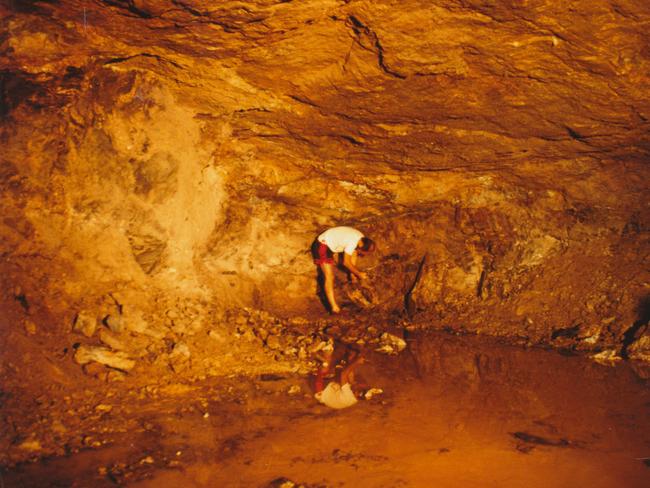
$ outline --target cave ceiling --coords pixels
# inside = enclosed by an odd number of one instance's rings
[[[305,298],[313,270],[304,250],[322,228],[341,222],[368,228],[384,240],[384,255],[399,255],[407,238],[428,239],[417,230],[443,233],[448,223],[458,229],[456,237],[440,237],[443,256],[474,260],[454,284],[470,282],[473,295],[488,258],[524,262],[507,254],[521,242],[536,242],[543,250],[566,248],[568,226],[589,221],[620,236],[624,229],[644,231],[647,219],[647,187],[650,116],[650,4],[642,0],[597,0],[590,2],[539,0],[342,1],[332,0],[279,1],[111,0],[27,1],[2,1],[1,76],[5,255],[18,262],[38,257],[69,278],[64,293],[82,298],[90,282],[105,294],[118,282],[213,290],[228,299],[260,304],[269,288]],[[470,239],[469,234],[489,242],[459,258],[450,243]],[[407,259],[416,264],[428,250],[416,243]],[[41,262],[16,267],[41,268]],[[476,217],[480,207],[489,217]]]

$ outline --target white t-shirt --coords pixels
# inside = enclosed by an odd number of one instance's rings
[[[352,255],[356,249],[360,239],[364,237],[363,233],[353,228],[345,226],[341,226],[331,228],[322,233],[318,238],[318,241],[327,245],[330,250],[335,253],[344,252],[349,255]]]

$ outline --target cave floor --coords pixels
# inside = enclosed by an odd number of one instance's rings
[[[625,363],[607,367],[582,357],[564,355],[551,351],[507,346],[482,338],[430,333],[411,339],[409,348],[399,356],[371,355],[358,373],[366,383],[384,392],[345,410],[335,411],[314,402],[308,381],[305,377],[270,375],[252,381],[235,378],[209,379],[194,385],[170,384],[151,395],[115,394],[94,408],[94,435],[81,439],[86,449],[18,465],[2,474],[3,487],[93,486],[168,487],[292,486],[319,487],[352,486],[362,487],[553,486],[627,487],[646,486],[650,473],[650,391]]]

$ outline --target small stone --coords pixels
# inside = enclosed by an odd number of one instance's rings
[[[113,408],[113,406],[105,404],[99,404],[95,407],[95,411],[100,412],[110,412]]]
[[[104,319],[104,323],[108,326],[111,331],[115,333],[121,333],[124,327],[122,317],[118,315],[111,314]]]
[[[127,375],[120,371],[114,370],[112,370],[108,372],[106,376],[106,380],[110,382],[119,381],[125,381]]]
[[[148,328],[148,323],[143,319],[141,311],[133,311],[126,315],[124,313],[122,317],[126,328],[136,333],[145,334]]]
[[[106,369],[104,365],[96,362],[92,362],[85,364],[82,368],[83,372],[88,376],[98,378],[102,375],[106,373]]]
[[[74,320],[73,327],[73,331],[81,333],[87,337],[91,337],[94,333],[96,329],[97,325],[97,318],[88,313],[84,311],[80,311],[77,315]]]
[[[388,333],[383,333],[380,338],[380,345],[375,351],[391,354],[396,354],[402,351],[406,346],[406,342],[402,339],[392,334]]]
[[[103,347],[96,347],[81,345],[77,350],[74,357],[76,362],[83,365],[94,361],[116,369],[119,369],[125,371],[131,370],[135,365],[135,361],[130,358],[126,353],[120,351],[115,352]]]
[[[38,451],[42,449],[42,446],[39,440],[31,439],[30,440],[26,440],[19,445],[18,447],[23,450],[30,451]]]
[[[146,456],[145,458],[141,459],[139,463],[142,464],[153,464],[154,462],[154,458],[151,456]]]
[[[58,420],[54,420],[51,425],[51,430],[59,434],[63,434],[67,432],[67,428]]]
[[[599,353],[598,353],[591,356],[592,359],[601,364],[610,365],[622,359],[615,350],[605,350]]]
[[[182,356],[186,358],[189,358],[191,354],[189,349],[187,345],[183,342],[179,342],[174,345],[172,353],[171,352],[170,357]]]
[[[273,350],[277,350],[281,348],[281,343],[279,337],[276,335],[269,335],[266,340],[266,346]]]
[[[293,385],[289,388],[288,393],[290,395],[294,395],[299,393],[302,391],[300,386],[298,385]]]
[[[242,333],[242,337],[247,341],[249,342],[253,342],[256,340],[256,336],[255,335],[251,329],[247,329]]]
[[[224,343],[226,340],[224,336],[215,330],[211,330],[208,332],[208,336],[219,343]]]
[[[127,350],[127,347],[123,341],[114,333],[109,330],[102,329],[99,334],[100,341],[114,350],[122,351]]]
[[[364,397],[366,400],[370,400],[373,396],[384,393],[383,392],[383,390],[379,388],[371,388],[365,392]]]
[[[257,328],[255,331],[255,333],[263,342],[264,340],[265,342],[269,335],[269,333],[266,329],[262,328]]]
[[[638,339],[633,342],[628,349],[627,352],[630,358],[642,361],[650,362],[650,335],[643,335]]]
[[[24,325],[25,332],[29,335],[33,335],[36,334],[36,330],[37,330],[36,324],[30,320],[26,320],[23,325]]]

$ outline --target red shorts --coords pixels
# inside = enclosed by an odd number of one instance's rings
[[[332,251],[328,247],[327,245],[316,240],[312,246],[312,255],[314,259],[314,263],[317,265],[326,264],[335,264]]]

